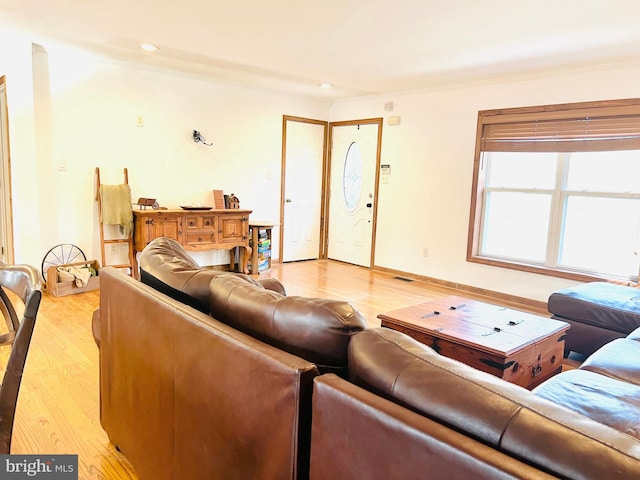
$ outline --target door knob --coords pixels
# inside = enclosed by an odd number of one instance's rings
[[[290,203],[293,201],[291,199],[287,198],[285,201],[285,203]]]
[[[368,208],[372,208],[372,203],[367,203],[366,206]]]

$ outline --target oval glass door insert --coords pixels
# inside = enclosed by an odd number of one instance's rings
[[[354,211],[358,205],[362,189],[363,164],[361,150],[358,143],[352,142],[348,149],[344,163],[343,178],[343,193],[346,210],[350,213]]]

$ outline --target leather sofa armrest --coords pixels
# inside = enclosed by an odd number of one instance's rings
[[[286,290],[283,284],[278,280],[274,278],[266,278],[257,280],[258,283],[268,290],[276,292],[286,297]]]
[[[165,294],[181,302],[191,306],[209,315],[209,284],[211,280],[227,272],[202,268],[194,261],[181,244],[171,238],[158,237],[150,242],[142,251],[140,257],[140,280],[144,283]],[[234,274],[244,283],[267,289],[285,295],[285,288],[278,280],[269,278],[258,280],[244,274]]]

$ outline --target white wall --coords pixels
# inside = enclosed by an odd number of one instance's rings
[[[196,78],[138,66],[113,62],[53,44],[34,49],[33,58],[29,49],[21,52],[15,63],[28,61],[28,68],[8,68],[2,57],[0,74],[6,73],[10,123],[16,247],[16,261],[40,266],[47,249],[61,243],[71,243],[80,247],[89,258],[100,259],[100,249],[94,174],[95,167],[100,167],[102,183],[117,184],[123,181],[123,167],[128,169],[133,198],[156,197],[162,206],[213,205],[212,189],[220,189],[238,195],[242,207],[253,209],[252,218],[279,222],[282,114],[324,119],[328,117],[328,103],[216,84]],[[227,252],[196,252],[196,260],[203,264],[217,264],[227,262]],[[193,143],[193,129],[199,130],[214,147]],[[135,126],[137,115],[144,115],[144,127]],[[59,171],[58,163],[66,164],[66,171]],[[25,89],[27,101],[20,101]]]
[[[401,125],[383,127],[382,163],[391,165],[389,184],[380,184],[375,265],[538,300],[546,300],[553,290],[576,284],[565,280],[465,262],[478,110],[636,97],[640,96],[640,66],[611,66],[591,70],[557,72],[543,76],[507,80],[430,92],[355,100],[332,105],[330,121],[397,115],[401,117]],[[394,112],[384,112],[384,102],[394,101]],[[423,247],[429,248],[429,258],[423,258]]]
[[[38,170],[36,161],[35,142],[35,126],[33,96],[32,55],[32,45],[29,40],[14,32],[3,30],[0,34],[0,75],[6,75],[7,110],[9,119],[9,132],[14,238],[14,252],[16,261],[39,265],[33,253],[40,250],[41,244],[39,223],[40,217],[39,207],[40,190],[36,179]]]
[[[217,188],[239,196],[242,207],[252,208],[254,220],[279,220],[281,141],[282,114],[337,121],[393,115],[401,116],[400,126],[383,126],[382,163],[391,165],[390,183],[380,185],[375,265],[544,301],[553,290],[574,284],[565,280],[465,262],[477,112],[484,109],[640,97],[640,67],[620,65],[548,74],[420,93],[358,99],[329,105],[321,102],[211,83],[205,80],[138,66],[116,63],[51,44],[31,51],[31,41],[17,36],[1,43],[0,74],[6,74],[10,128],[16,261],[39,266],[46,251],[59,242],[80,245],[89,258],[100,258],[93,169],[100,166],[103,183],[121,183],[123,167],[128,167],[133,197],[156,197],[161,205],[212,204],[211,190]],[[227,260],[223,252],[202,252],[194,255],[201,264],[219,264]],[[190,134],[195,128],[216,145],[210,148],[193,142]],[[394,101],[394,112],[384,112],[384,102]],[[144,115],[145,127],[136,127],[136,116]],[[67,171],[58,171],[59,160],[66,164]],[[421,256],[426,246],[430,257]]]

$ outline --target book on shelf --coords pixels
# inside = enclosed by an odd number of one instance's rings
[[[259,239],[257,243],[259,244],[257,245],[270,245],[271,241],[270,239]],[[252,238],[250,240],[250,244],[253,244],[254,242]]]

